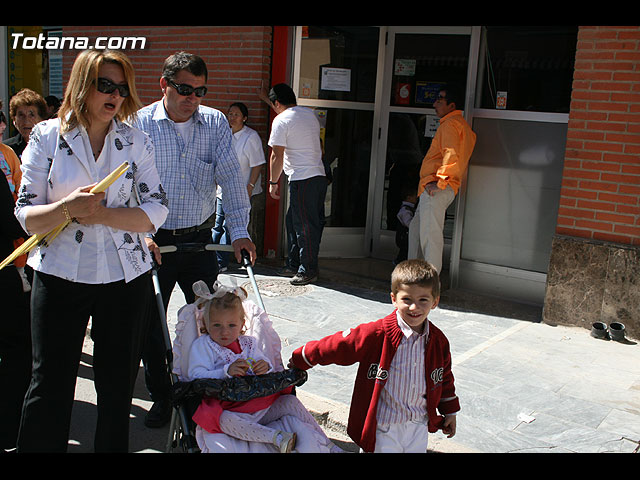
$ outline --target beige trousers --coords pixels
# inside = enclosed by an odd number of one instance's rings
[[[455,191],[448,185],[445,190],[437,190],[433,195],[429,195],[426,190],[420,195],[418,206],[414,217],[409,227],[408,244],[408,259],[414,258],[423,259],[431,263],[440,274],[442,268],[444,240],[443,232],[446,210],[455,198]]]

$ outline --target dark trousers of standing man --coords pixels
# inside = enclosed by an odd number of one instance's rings
[[[218,272],[217,260],[215,251],[194,252],[179,252],[162,253],[161,263],[157,269],[162,298],[166,312],[174,288],[177,282],[184,294],[187,303],[194,303],[195,297],[192,288],[193,283],[199,280],[205,281],[210,289],[217,278]],[[149,330],[142,357],[144,366],[146,386],[153,402],[166,402],[171,400],[171,382],[166,360],[167,347],[163,333],[162,321],[157,308],[157,304],[154,300],[149,306]],[[158,246],[189,244],[197,243],[206,244],[211,243],[211,226],[195,231],[187,232],[159,229],[153,239]]]
[[[97,419],[94,448],[96,452],[127,452],[132,394],[140,362],[140,346],[145,327],[145,308],[152,290],[150,274],[143,274],[127,283],[121,281],[105,284],[86,284],[71,282],[55,276],[35,272],[31,295],[33,362],[31,382],[25,398],[17,447],[17,452],[65,452],[68,444],[70,421],[77,375],[88,322],[91,316],[91,336],[94,345],[92,363],[97,400]]]
[[[324,208],[324,203],[328,184],[326,176],[317,176],[306,179],[289,182],[289,208],[286,215],[286,225],[288,244],[288,253],[287,266],[302,275],[311,276],[318,274],[318,257],[323,228],[325,223]]]

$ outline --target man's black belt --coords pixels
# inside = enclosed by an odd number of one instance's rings
[[[213,227],[215,223],[215,213],[207,219],[203,224],[197,226],[189,227],[178,229],[160,229],[167,232],[172,235],[177,236],[183,235],[195,232],[206,229],[209,229]]]

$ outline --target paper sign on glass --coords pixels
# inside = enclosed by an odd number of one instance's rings
[[[351,81],[351,70],[349,69],[328,67],[322,67],[321,72],[321,89],[335,91],[350,91]]]

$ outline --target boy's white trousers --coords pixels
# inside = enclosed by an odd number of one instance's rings
[[[428,428],[426,422],[415,422],[412,421],[398,424],[393,424],[387,427],[378,427],[376,430],[376,443],[374,453],[426,453],[428,441]]]

